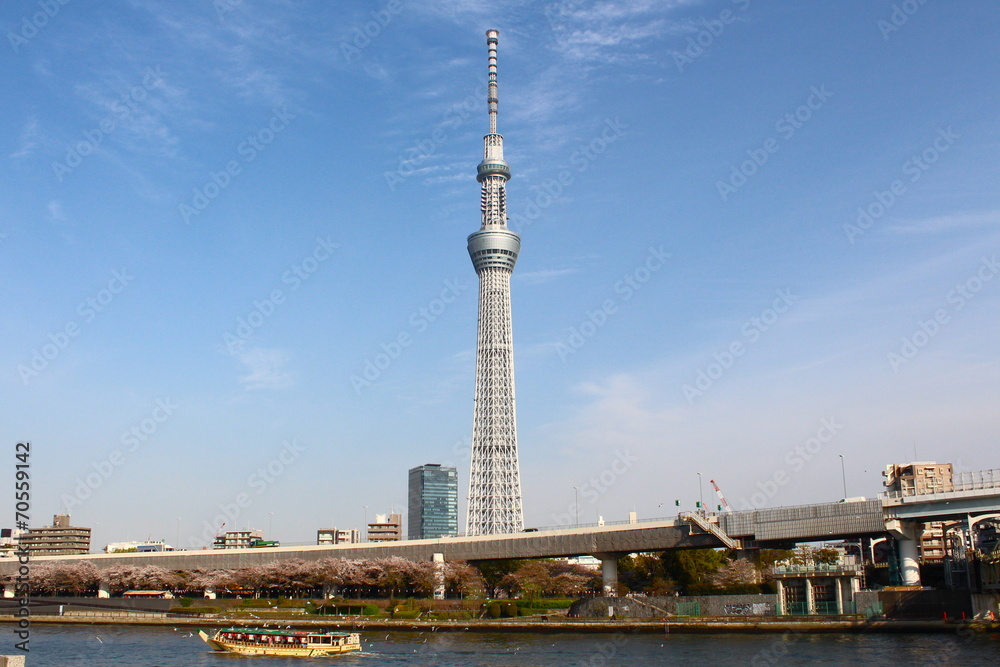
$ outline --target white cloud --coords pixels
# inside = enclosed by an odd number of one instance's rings
[[[38,128],[38,118],[33,116],[27,120],[21,133],[18,148],[8,156],[15,159],[29,156],[35,152],[39,133]]]
[[[890,231],[905,234],[924,234],[939,233],[986,226],[1000,227],[1000,209],[991,211],[959,212],[917,220],[907,220],[886,228]]]
[[[289,358],[285,351],[277,349],[253,348],[239,352],[239,360],[249,371],[248,375],[241,376],[239,380],[246,390],[271,389],[285,389],[290,387],[294,384],[292,375],[283,369]]]
[[[576,272],[576,269],[567,268],[563,269],[545,269],[531,272],[519,273],[514,273],[514,279],[531,284],[539,284],[549,282],[571,274]]]
[[[58,222],[63,222],[67,220],[61,202],[53,200],[48,202],[46,207],[51,221]]]

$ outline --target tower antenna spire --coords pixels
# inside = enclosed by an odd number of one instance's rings
[[[497,75],[497,54],[498,38],[499,32],[496,30],[488,30],[486,34],[487,36],[489,70],[488,93],[488,106],[490,122],[490,134],[497,134],[497,129],[498,96]]]

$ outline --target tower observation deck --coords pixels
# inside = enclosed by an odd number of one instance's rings
[[[520,250],[520,237],[507,228],[505,185],[512,175],[503,155],[503,137],[497,133],[498,90],[497,85],[497,60],[498,30],[487,30],[489,68],[488,94],[489,132],[484,138],[484,156],[477,169],[477,179],[481,186],[481,229],[468,237],[468,251],[479,280],[478,328],[473,429],[466,534],[472,536],[514,533],[523,530],[523,519],[517,442],[512,328],[510,296],[510,278]]]

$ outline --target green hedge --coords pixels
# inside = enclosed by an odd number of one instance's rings
[[[317,607],[314,613],[322,615],[355,615],[372,616],[377,614],[381,611],[377,605],[368,603],[362,604],[353,604],[345,603],[343,604],[328,604]]]
[[[290,598],[278,598],[277,607],[282,608],[304,608],[312,602],[308,599]]]
[[[429,615],[431,619],[440,620],[469,620],[473,619],[473,614],[468,611],[443,611],[441,612],[433,612]]]
[[[204,613],[209,614],[219,613],[223,610],[219,607],[209,606],[197,607],[191,606],[193,607],[174,607],[170,609],[170,613],[187,614],[200,614]]]
[[[569,609],[576,600],[568,599],[554,599],[522,600],[518,599],[516,603],[519,608],[530,609]]]
[[[259,608],[269,608],[274,606],[273,601],[266,599],[254,599],[241,599],[238,606],[242,607]]]
[[[397,619],[417,619],[420,615],[422,611],[416,610],[401,610],[397,611],[393,611],[392,618]]]

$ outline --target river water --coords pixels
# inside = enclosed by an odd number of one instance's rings
[[[833,665],[1000,665],[1000,635],[959,636],[953,635],[881,634],[836,635],[820,634],[697,635],[683,634],[493,634],[460,632],[362,633],[364,652],[324,659],[254,658],[209,652],[207,645],[188,628],[155,627],[71,626],[36,625],[31,628],[28,667],[67,667],[73,665],[156,667],[185,667],[251,665],[274,667],[332,664],[342,667],[386,665],[452,667],[530,667],[565,666],[596,667],[658,665],[799,665],[809,663]],[[0,654],[15,654],[13,628],[7,625],[8,640],[0,645]]]

